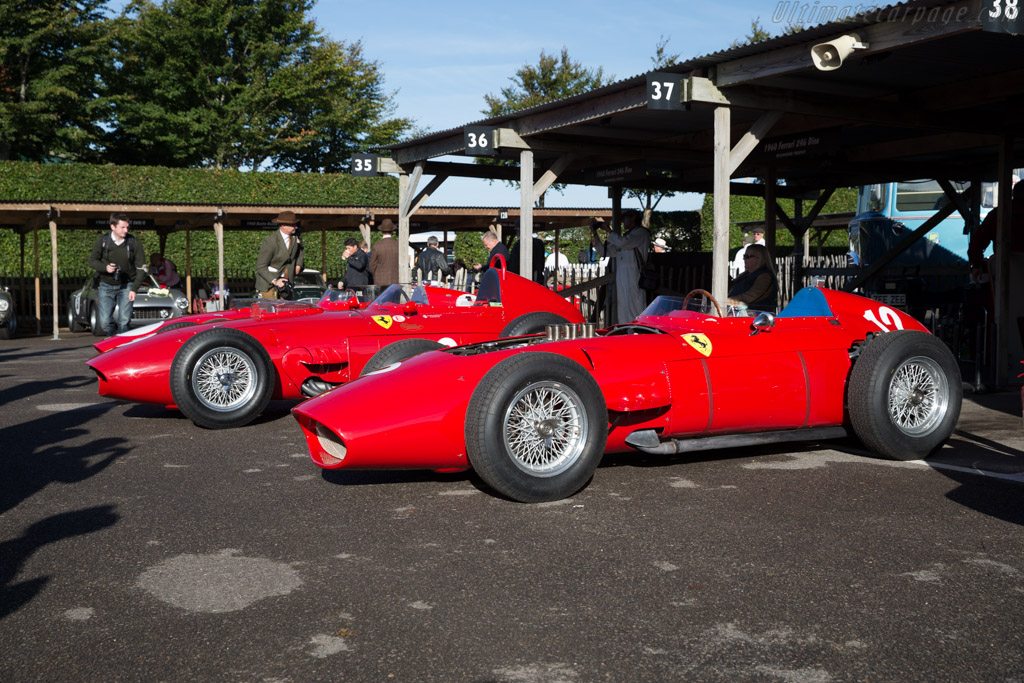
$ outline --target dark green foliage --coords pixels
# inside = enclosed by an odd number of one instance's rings
[[[763,221],[765,217],[765,206],[763,198],[733,195],[730,198],[730,251],[742,245],[743,230],[736,224],[747,221]],[[856,207],[856,188],[838,188],[818,215],[854,211]],[[713,240],[713,195],[709,193],[705,195],[701,215],[701,250],[711,252]],[[783,255],[791,252],[794,244],[794,237],[783,224],[777,221],[776,243],[779,254]],[[849,244],[846,230],[833,230],[825,243],[826,246],[846,248]],[[793,215],[794,202],[790,199],[780,198],[778,202],[789,217]],[[811,210],[814,200],[804,200],[803,208],[804,212]],[[816,239],[812,232],[812,240]]]
[[[101,10],[106,0],[83,0],[71,3],[54,0],[4,1],[0,5],[0,159],[91,158],[95,153],[94,145],[101,132],[97,124],[100,118],[99,75],[106,57]]]
[[[42,164],[27,162],[0,162],[0,201],[164,202],[221,204],[319,205],[392,206],[397,205],[397,179],[393,177],[360,178],[345,174],[310,174],[263,172],[242,172],[230,170],[182,169],[157,167],[72,164]]]

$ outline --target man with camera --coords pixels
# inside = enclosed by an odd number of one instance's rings
[[[298,233],[298,219],[293,211],[283,211],[273,220],[280,228],[264,238],[258,254],[255,271],[255,284],[260,297],[273,299],[289,298],[290,282],[291,278],[302,270],[304,257],[303,247]]]
[[[125,213],[112,213],[109,218],[110,232],[96,237],[87,265],[98,273],[97,310],[100,329],[111,335],[127,331],[130,326],[133,305],[139,288],[145,277],[145,263],[143,249],[133,235],[129,234],[129,219]],[[112,320],[115,304],[118,309],[118,318],[116,323]]]

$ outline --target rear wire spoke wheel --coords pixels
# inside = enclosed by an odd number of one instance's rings
[[[601,459],[607,438],[608,420],[607,408],[599,386],[590,373],[574,360],[549,352],[525,352],[508,357],[493,367],[482,379],[470,398],[466,420],[467,455],[471,465],[484,482],[503,495],[520,502],[544,502],[572,496],[589,482]]]
[[[916,356],[909,359],[896,369],[890,382],[888,397],[889,415],[895,425],[900,431],[909,436],[927,434],[941,419],[949,407],[949,389],[947,379],[936,362],[926,356]]]
[[[949,349],[939,340],[927,332],[912,330],[900,330],[877,335],[863,346],[850,372],[847,393],[847,405],[851,424],[857,437],[870,449],[885,457],[896,460],[913,460],[925,458],[949,438],[958,420],[962,399],[962,385],[958,364]]]
[[[231,428],[245,425],[260,415],[267,406],[276,383],[276,376],[273,364],[265,348],[255,339],[242,331],[231,328],[219,327],[201,332],[188,339],[177,352],[171,366],[171,393],[178,408],[198,426],[213,429]]]

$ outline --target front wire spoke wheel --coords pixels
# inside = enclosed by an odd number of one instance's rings
[[[506,447],[516,467],[532,476],[549,477],[555,476],[569,468],[578,460],[584,449],[589,429],[589,422],[580,397],[568,387],[556,381],[543,381],[528,385],[514,396],[505,414],[503,422]]]
[[[949,388],[944,374],[936,362],[925,356],[914,356],[896,368],[890,381],[888,399],[889,415],[894,425],[904,433],[913,436],[928,433],[941,421],[947,410],[949,401]]]
[[[239,349],[227,347],[220,347],[209,351],[202,356],[196,364],[192,379],[193,389],[197,398],[206,406],[215,411],[230,411],[249,401],[256,392],[257,384],[257,373],[253,359]]]

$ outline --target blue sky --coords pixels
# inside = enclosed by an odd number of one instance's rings
[[[772,22],[777,10],[784,15],[789,3],[769,0],[734,0],[724,3],[670,0],[615,2],[603,0],[518,0],[504,3],[456,0],[438,0],[434,2],[321,0],[312,12],[319,26],[334,40],[362,40],[366,57],[381,63],[387,91],[397,91],[398,114],[415,119],[419,125],[435,132],[458,127],[483,118],[484,94],[500,92],[521,65],[536,64],[542,50],[557,55],[565,45],[571,58],[590,68],[603,67],[605,75],[620,80],[650,71],[657,43],[668,38],[667,53],[678,53],[683,60],[722,50],[749,33],[754,18],[775,35],[784,27]],[[519,190],[502,183],[449,178],[431,198],[429,205],[517,206],[519,202]],[[550,190],[544,199],[549,207],[610,207],[606,188],[568,188],[563,195]],[[702,196],[689,194],[663,200],[659,210],[699,209]]]

